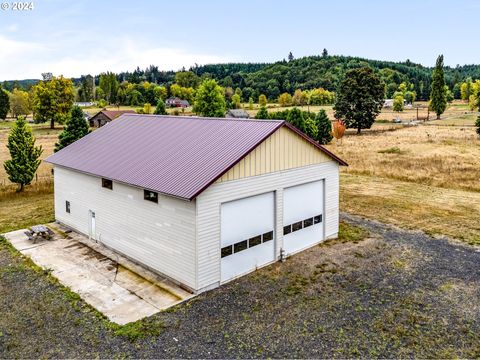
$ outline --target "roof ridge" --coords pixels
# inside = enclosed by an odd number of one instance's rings
[[[204,117],[199,116],[177,115],[167,115],[145,114],[131,113],[127,113],[121,116],[123,116],[155,117],[172,118],[178,118],[194,120],[212,120],[235,121],[259,122],[266,122],[281,123],[286,120],[274,119],[256,119],[238,118]]]

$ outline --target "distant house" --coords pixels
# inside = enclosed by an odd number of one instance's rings
[[[249,114],[243,109],[231,109],[226,113],[226,117],[229,118],[246,118],[246,119],[250,118]]]
[[[90,127],[100,127],[126,113],[133,113],[134,115],[135,111],[133,110],[123,110],[119,111],[111,110],[104,110],[106,109],[102,110],[92,117],[89,120]]]
[[[383,106],[385,108],[392,108],[393,106],[393,99],[386,99]]]
[[[187,100],[183,100],[177,97],[169,97],[165,102],[166,106],[169,107],[178,107],[185,108],[191,105],[189,103]]]

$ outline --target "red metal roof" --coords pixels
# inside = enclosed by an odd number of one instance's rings
[[[188,200],[192,200],[227,171],[276,130],[285,125],[291,128],[285,121],[277,120],[218,119],[194,117],[142,115],[134,114],[124,114],[115,121],[102,127],[47,158],[47,162],[97,176],[106,178]],[[306,139],[341,163],[345,163],[309,138],[302,134]]]

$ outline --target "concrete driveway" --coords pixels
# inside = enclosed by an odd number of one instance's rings
[[[121,256],[94,243],[88,244],[89,240],[85,236],[72,232],[65,237],[57,230],[51,241],[40,241],[35,245],[25,234],[25,229],[11,232],[4,235],[18,251],[31,258],[34,263],[45,269],[52,270],[51,274],[63,284],[75,292],[84,300],[106,316],[111,321],[121,325],[147,317],[190,298],[192,294],[184,290],[168,280],[139,267]],[[50,229],[55,230],[55,224],[49,224]]]

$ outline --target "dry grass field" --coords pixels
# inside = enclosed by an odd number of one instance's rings
[[[478,219],[480,212],[480,141],[476,135],[473,127],[416,126],[386,131],[370,131],[360,136],[348,135],[339,143],[334,143],[328,147],[347,161],[350,166],[342,169],[341,184],[341,206],[342,210],[408,228],[422,230],[431,234],[448,235],[472,244],[480,244],[480,223]]]

